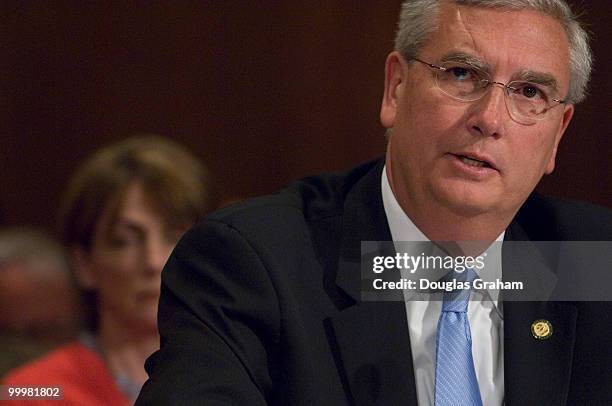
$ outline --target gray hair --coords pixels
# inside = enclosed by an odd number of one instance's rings
[[[0,230],[0,266],[16,262],[27,264],[33,270],[45,269],[43,271],[64,272],[68,272],[69,265],[65,250],[55,239],[37,229],[23,226],[19,227],[9,228]]]
[[[590,77],[593,59],[589,45],[589,38],[587,33],[582,27],[577,17],[564,0],[450,0],[455,4],[475,7],[500,8],[515,10],[529,9],[541,12],[554,18],[563,26],[570,44],[570,85],[568,95],[566,99],[569,103],[575,104],[580,102],[585,98],[587,85]],[[436,30],[436,19],[441,0],[406,0],[402,4],[395,41],[395,50],[401,53],[406,60],[416,57],[428,35]]]

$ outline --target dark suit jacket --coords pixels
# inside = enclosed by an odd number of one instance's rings
[[[186,234],[177,246],[163,272],[159,316],[161,347],[145,364],[150,376],[141,393],[138,404],[225,404],[254,405],[267,404],[342,405],[347,404],[416,405],[417,400],[405,308],[402,302],[360,302],[360,240],[391,241],[380,192],[381,161],[363,165],[348,173],[307,178],[274,195],[255,199],[218,211]],[[541,303],[509,302],[504,304],[505,398],[506,405],[541,405],[612,404],[612,308],[608,303]],[[532,195],[509,227],[505,238],[519,240],[612,240],[612,215],[606,210],[587,205],[557,202]],[[547,340],[535,340],[529,328],[536,319],[548,319],[554,327],[554,334]]]

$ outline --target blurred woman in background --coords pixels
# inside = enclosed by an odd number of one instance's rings
[[[156,321],[162,267],[181,235],[207,211],[209,186],[205,169],[200,162],[183,148],[164,138],[153,136],[131,138],[103,149],[96,153],[77,170],[62,198],[61,227],[64,241],[71,255],[74,272],[84,296],[88,329],[78,340],[10,373],[3,382],[9,385],[58,385],[62,387],[64,402],[78,404],[132,404],[147,377],[144,368],[145,359],[160,346]]]

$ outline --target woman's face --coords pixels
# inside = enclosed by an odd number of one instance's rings
[[[96,227],[90,252],[81,254],[79,277],[84,288],[96,290],[98,297],[98,309],[101,323],[110,321],[119,326],[144,332],[157,331],[156,320],[162,268],[184,229],[169,229],[148,201],[141,184],[133,183],[127,189],[119,205],[116,216],[111,216],[110,208],[105,209]]]

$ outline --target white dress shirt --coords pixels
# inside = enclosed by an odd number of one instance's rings
[[[502,306],[497,300],[497,293],[484,291],[473,291],[468,308],[468,316],[472,338],[472,352],[483,405],[488,406],[502,405],[504,397],[503,322]],[[442,307],[441,295],[439,300],[426,299],[416,300],[412,292],[404,291],[407,316],[418,400],[420,406],[434,405],[437,326]],[[385,167],[382,172],[381,186],[384,208],[393,241],[429,241],[404,212],[397,201],[389,184]],[[488,252],[484,269],[479,272],[479,277],[484,280],[501,279],[501,244],[494,244]],[[496,239],[503,242],[504,233]]]

